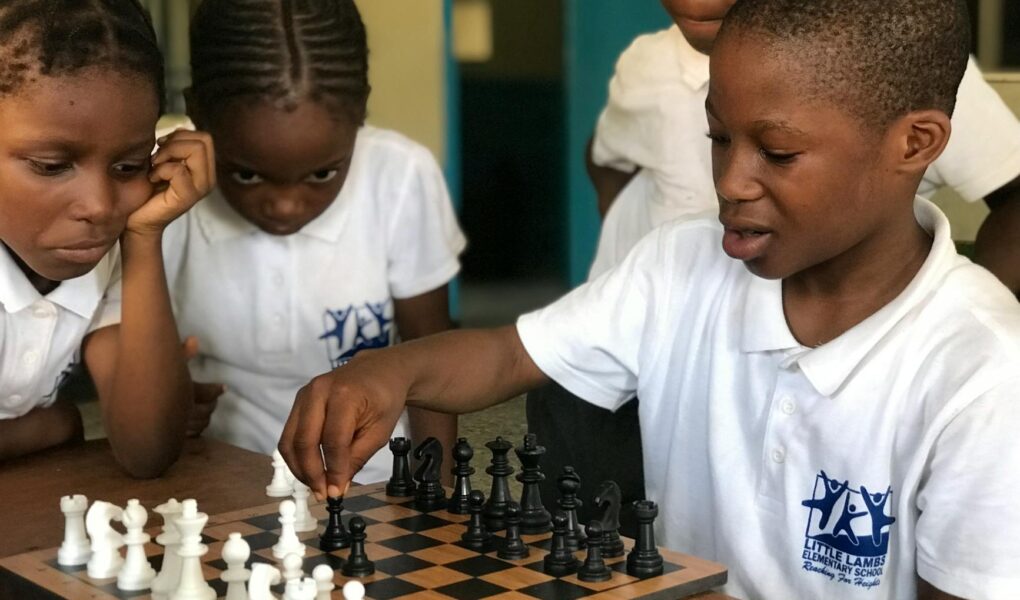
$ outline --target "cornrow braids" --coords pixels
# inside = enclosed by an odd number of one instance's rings
[[[92,67],[110,68],[119,72],[139,75],[151,81],[158,96],[162,114],[165,98],[164,65],[150,17],[138,0],[0,0],[0,97],[15,94],[21,86],[37,77],[67,75]]]
[[[291,110],[303,99],[326,102],[343,109],[360,124],[364,119],[369,92],[366,32],[354,0],[204,0],[195,13],[191,30],[192,96],[207,114],[237,99],[268,100]]]

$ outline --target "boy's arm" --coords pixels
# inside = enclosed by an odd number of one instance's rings
[[[963,600],[963,599],[949,594],[937,589],[919,576],[917,579],[917,596],[918,600]]]
[[[1016,295],[1020,295],[1020,176],[987,196],[986,201],[991,211],[979,230],[975,243],[975,262],[985,267],[994,274]]]
[[[624,172],[608,167],[598,165],[594,162],[593,153],[594,135],[587,144],[585,152],[585,163],[587,173],[596,191],[599,214],[604,218],[612,204],[623,189],[641,169],[637,168],[630,172]]]
[[[310,486],[318,498],[342,495],[353,476],[377,450],[385,444],[405,405],[437,411],[458,414],[480,410],[543,384],[547,379],[527,354],[514,325],[497,329],[450,331],[377,351],[359,353],[346,365],[314,379],[299,392],[281,437],[279,449],[296,476]]]
[[[408,341],[449,330],[452,326],[449,316],[448,286],[444,285],[438,289],[410,298],[394,300],[394,310],[397,327],[402,341]],[[430,437],[435,437],[447,449],[452,449],[457,437],[457,416],[453,414],[445,414],[417,408],[408,408],[412,438],[420,442]],[[443,485],[452,485],[452,473],[447,469],[441,475]]]
[[[58,397],[57,401],[49,407],[37,408],[18,418],[0,420],[0,461],[36,452],[68,442],[84,440],[81,414],[73,402]]]
[[[121,238],[122,266],[122,303],[120,324],[97,330],[84,340],[84,358],[97,388],[105,427],[115,458],[134,477],[155,477],[167,469],[179,455],[193,401],[193,392],[171,308],[164,268],[161,239],[165,226],[188,209],[211,189],[215,182],[212,143],[208,135],[200,132],[179,131],[160,141],[161,147],[154,157],[150,180],[158,184],[165,182],[151,199],[129,217],[126,229]]]

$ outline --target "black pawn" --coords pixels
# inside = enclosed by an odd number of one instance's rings
[[[344,507],[343,503],[344,497],[327,497],[328,524],[320,537],[319,548],[325,552],[333,551],[349,547],[351,544],[351,539],[342,522],[341,515]]]
[[[505,513],[506,529],[506,538],[503,545],[497,551],[497,557],[507,560],[519,560],[527,557],[530,553],[529,547],[524,542],[521,536],[521,529],[522,511],[517,503],[511,502],[508,506]]]
[[[663,574],[663,559],[655,543],[653,524],[658,512],[656,503],[649,500],[640,500],[633,503],[634,513],[638,523],[638,531],[635,546],[627,556],[626,565],[627,573],[635,577],[644,578],[657,576]]]
[[[485,445],[492,451],[491,467],[486,468],[486,472],[492,476],[492,485],[489,497],[486,503],[483,514],[486,527],[491,531],[499,531],[505,529],[505,513],[511,498],[508,481],[508,477],[515,472],[508,459],[508,453],[513,447],[511,443],[499,437]]]
[[[557,504],[567,519],[567,527],[566,542],[567,548],[573,552],[584,548],[586,544],[584,530],[580,523],[578,516],[578,511],[584,503],[577,497],[581,486],[581,480],[572,466],[565,466],[557,481],[560,496],[557,500]]]
[[[587,582],[599,582],[611,579],[611,571],[602,558],[602,546],[600,542],[603,534],[602,527],[598,520],[593,520],[586,529],[588,544],[588,551],[584,562],[578,571],[578,579]]]
[[[484,494],[479,490],[472,490],[469,495],[469,505],[468,509],[470,516],[466,530],[461,537],[464,546],[480,552],[485,552],[491,549],[492,534],[485,528],[482,515],[483,505],[485,501]]]
[[[447,510],[454,514],[468,514],[469,498],[472,490],[470,476],[475,473],[475,469],[469,465],[474,453],[466,438],[459,438],[452,451],[452,457],[456,464],[451,472],[455,477],[453,492],[449,500]]]
[[[544,557],[544,570],[546,574],[557,577],[565,576],[576,572],[578,568],[578,561],[575,555],[566,545],[566,540],[568,531],[567,526],[568,520],[566,515],[561,511],[552,517],[552,526],[553,530],[550,553]]]
[[[386,494],[395,497],[408,497],[413,496],[416,486],[411,474],[408,456],[411,450],[411,441],[404,437],[397,437],[390,440],[389,447],[393,455],[393,464],[391,477],[386,486]]]
[[[541,534],[550,530],[551,516],[543,504],[539,483],[545,480],[545,476],[540,469],[539,462],[546,451],[545,447],[538,445],[536,435],[530,433],[525,436],[523,446],[516,448],[515,452],[522,466],[522,472],[517,476],[517,480],[522,483],[521,509],[522,513],[522,522],[521,529],[524,534]]]
[[[366,536],[365,532],[366,524],[360,516],[353,516],[349,523],[351,539],[351,548],[349,556],[342,566],[341,571],[344,576],[358,578],[370,576],[375,573],[375,564],[368,559],[365,549],[365,542]]]

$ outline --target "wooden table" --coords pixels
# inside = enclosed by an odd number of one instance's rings
[[[238,448],[215,440],[201,438],[188,440],[179,460],[160,478],[148,480],[132,479],[118,467],[105,440],[97,440],[79,445],[59,448],[0,464],[0,517],[3,533],[0,537],[0,558],[35,550],[59,546],[63,539],[64,519],[59,507],[60,497],[77,493],[86,495],[90,502],[101,499],[123,507],[129,498],[138,498],[144,506],[155,506],[172,497],[179,499],[197,498],[201,510],[209,514],[217,514],[266,503],[265,487],[273,474],[270,457]]]

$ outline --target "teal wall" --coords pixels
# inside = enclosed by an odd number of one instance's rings
[[[566,92],[567,137],[566,152],[567,178],[567,209],[566,213],[567,269],[570,286],[578,284],[586,278],[597,241],[600,222],[596,207],[596,198],[584,169],[583,152],[607,97],[608,83],[618,56],[638,34],[666,28],[671,23],[658,0],[564,0],[565,18],[564,49]]]

